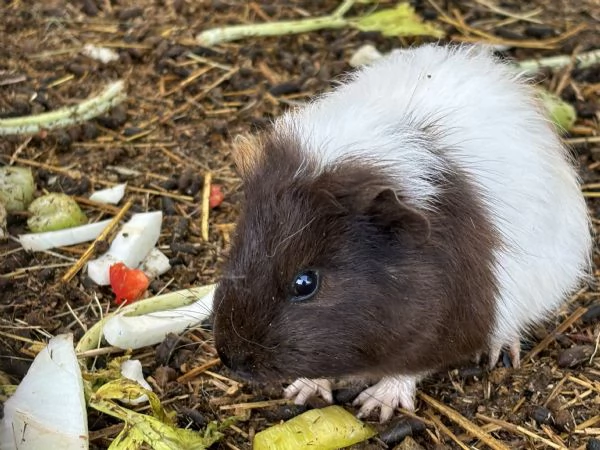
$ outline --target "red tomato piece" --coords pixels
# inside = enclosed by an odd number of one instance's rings
[[[224,195],[221,189],[220,185],[213,184],[210,188],[209,206],[211,209],[216,207],[220,205],[224,199]]]
[[[140,298],[148,288],[150,281],[143,271],[136,269],[130,269],[123,262],[119,262],[112,265],[109,270],[110,283],[115,296],[115,301],[118,305],[122,303],[127,304],[132,303]]]

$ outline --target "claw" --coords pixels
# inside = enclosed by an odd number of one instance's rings
[[[294,403],[298,405],[304,405],[311,398],[315,396],[320,396],[329,404],[333,403],[333,399],[331,382],[326,379],[316,379],[312,380],[307,378],[299,378],[290,385],[284,390],[284,397],[288,399],[294,397]]]
[[[392,377],[384,377],[376,384],[363,391],[352,403],[356,406],[361,405],[358,415],[359,418],[367,417],[372,411],[378,408],[380,409],[380,422],[383,423],[388,421],[392,416],[395,409],[398,405],[409,411],[414,411],[415,407],[415,402],[416,386],[421,377],[416,376],[396,376]]]
[[[513,368],[520,368],[520,338],[516,338],[512,339],[505,344],[500,341],[495,340],[490,344],[489,353],[489,357],[488,366],[490,370],[494,369],[499,359],[502,348],[506,345],[508,346],[508,353],[511,364]]]

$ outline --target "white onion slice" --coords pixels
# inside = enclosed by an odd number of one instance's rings
[[[87,265],[88,275],[93,281],[100,285],[106,285],[110,284],[109,274],[110,266],[116,262],[123,262],[128,268],[136,268],[146,257],[154,247],[158,240],[160,233],[162,222],[162,211],[155,211],[151,212],[134,214],[129,221],[122,227],[113,241],[108,251],[97,259],[89,261]]]
[[[90,195],[89,199],[96,202],[108,204],[118,204],[125,195],[126,183],[122,183],[124,184],[119,184],[112,187],[96,191]]]
[[[116,315],[108,319],[104,325],[103,330],[104,337],[109,344],[124,349],[136,349],[162,342],[169,333],[179,334],[189,328],[197,325],[210,315],[212,309],[214,286],[207,286],[207,292],[198,300],[188,305],[172,309],[153,312],[141,315],[129,315],[125,312]]]
[[[34,251],[42,251],[58,247],[74,245],[86,242],[91,241],[97,238],[111,221],[110,219],[102,221],[65,229],[54,231],[35,233],[31,233],[19,235],[18,239],[25,250]]]
[[[0,450],[30,450],[49,449],[84,450],[88,448],[89,440],[86,409],[81,372],[73,347],[73,336],[69,333],[52,338],[45,349],[36,356],[28,372],[12,396],[4,403],[4,416],[0,424]]]

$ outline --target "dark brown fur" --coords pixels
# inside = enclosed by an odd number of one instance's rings
[[[464,174],[457,171],[438,180],[443,190],[434,212],[418,211],[407,204],[398,188],[377,165],[364,161],[348,161],[314,176],[314,162],[308,162],[306,174],[294,178],[302,160],[300,144],[295,139],[270,136],[263,141],[259,159],[250,170],[243,173],[246,197],[226,269],[215,295],[214,328],[216,347],[223,362],[241,376],[257,379],[279,379],[297,377],[375,376],[416,373],[457,363],[483,349],[493,320],[495,287],[492,271],[492,252],[497,240],[475,191]],[[318,268],[322,275],[322,284],[316,296],[306,302],[290,303],[289,288],[296,273],[308,267]]]

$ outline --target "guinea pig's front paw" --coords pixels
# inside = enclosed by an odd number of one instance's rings
[[[284,397],[288,399],[294,397],[294,403],[298,405],[304,405],[310,398],[318,395],[324,399],[328,403],[333,403],[333,399],[331,382],[326,379],[317,379],[299,378],[284,390]]]
[[[380,423],[388,421],[392,416],[395,408],[399,405],[405,409],[413,412],[415,408],[415,404],[416,387],[420,377],[412,376],[395,376],[393,377],[384,377],[376,384],[363,391],[353,402],[354,406],[362,405],[357,417],[362,418],[366,417],[376,408],[380,408]]]
[[[489,346],[489,355],[488,366],[489,370],[494,369],[500,357],[501,352],[503,348],[508,348],[508,354],[510,362],[513,368],[518,369],[520,366],[520,338],[513,338],[504,340],[494,339]]]

